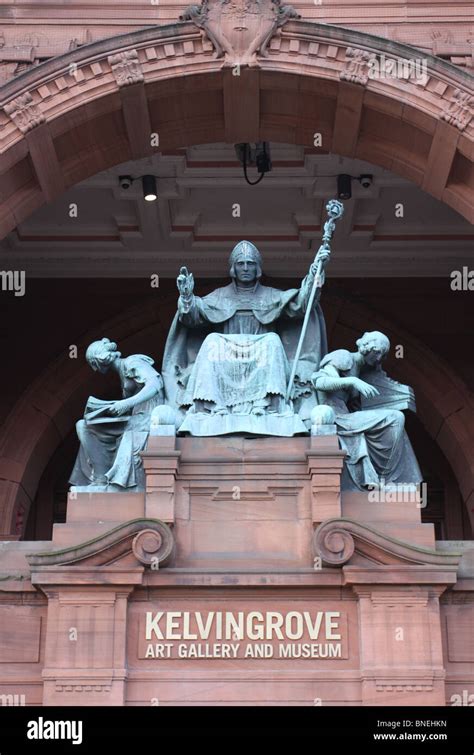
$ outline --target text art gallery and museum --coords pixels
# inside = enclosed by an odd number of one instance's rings
[[[462,271],[472,249],[474,105],[465,5],[425,21],[426,5],[411,2],[398,20],[391,6],[367,4],[362,22],[349,4],[285,5],[278,0],[204,0],[200,5],[135,3],[132,20],[107,1],[78,24],[76,4],[49,3],[55,24],[39,8],[4,25],[1,52],[0,152],[2,267],[26,272],[18,297],[5,284],[0,295],[15,318],[11,341],[21,345],[27,320],[29,349],[4,348],[12,355],[0,413],[0,695],[5,705],[17,695],[31,705],[315,705],[448,705],[474,696],[474,576],[472,530],[474,491],[474,366],[467,340],[450,342],[449,312],[438,302],[454,263]],[[410,197],[417,217],[432,217],[434,229],[412,225],[404,232],[399,209]],[[237,189],[243,179],[241,163],[267,176],[260,186]],[[150,293],[138,288],[155,273],[160,285]],[[452,304],[453,329],[466,315]],[[415,295],[409,292],[409,276],[419,277]],[[236,202],[249,214],[230,217]]]

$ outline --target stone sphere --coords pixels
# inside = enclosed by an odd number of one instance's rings
[[[311,415],[311,425],[325,425],[334,424],[335,420],[335,413],[332,407],[328,405],[318,405],[312,410]]]
[[[151,427],[156,427],[162,425],[175,425],[177,417],[176,416],[176,411],[173,407],[165,405],[159,405],[153,409],[151,416]]]

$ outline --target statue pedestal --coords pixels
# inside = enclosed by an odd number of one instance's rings
[[[177,438],[175,452],[172,445],[175,439],[156,436],[151,438],[144,456],[147,483],[145,510],[147,516],[156,516],[168,522],[174,522],[178,546],[176,566],[211,567],[224,561],[228,566],[312,566],[311,538],[314,525],[330,517],[341,516],[340,480],[343,458],[335,436],[320,438],[274,438],[250,439],[236,436],[231,438]]]
[[[22,675],[42,674],[44,704],[60,705],[265,705],[442,705],[445,701],[444,677],[447,660],[443,654],[439,596],[456,582],[458,556],[433,551],[433,526],[420,524],[420,509],[413,504],[369,503],[365,495],[339,492],[343,458],[335,435],[291,438],[178,438],[152,435],[143,458],[146,477],[145,493],[81,493],[69,498],[66,524],[55,525],[52,544],[10,543],[30,576],[19,584],[12,579],[12,617],[19,608],[18,591],[41,596],[28,619],[28,648],[44,641],[44,649],[21,668]],[[39,636],[41,622],[32,616],[41,609],[46,620]],[[22,690],[22,682],[17,673],[14,690]],[[20,652],[9,639],[13,659]]]

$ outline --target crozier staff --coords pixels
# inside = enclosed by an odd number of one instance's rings
[[[314,261],[310,268],[310,272],[313,276],[313,283],[306,307],[305,315],[301,332],[286,393],[286,400],[290,398],[305,337],[313,304],[317,290],[321,288],[324,283],[323,269],[329,259],[330,253],[330,248],[329,244],[335,230],[336,222],[343,214],[343,204],[337,200],[330,200],[326,206],[329,218],[324,225],[323,242],[319,249]]]

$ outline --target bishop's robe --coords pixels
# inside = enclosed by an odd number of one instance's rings
[[[171,327],[165,348],[162,371],[167,402],[184,412],[196,401],[204,401],[216,411],[247,412],[253,407],[261,406],[265,411],[284,412],[284,397],[313,281],[312,275],[307,275],[300,288],[283,291],[257,283],[253,288],[240,288],[233,282],[203,297],[194,296],[188,311],[178,310]],[[299,413],[302,420],[307,420],[316,401],[311,383],[311,374],[318,368],[321,357],[327,353],[327,345],[324,318],[318,302],[319,290],[311,312],[301,355],[298,364],[292,395],[294,410]]]

